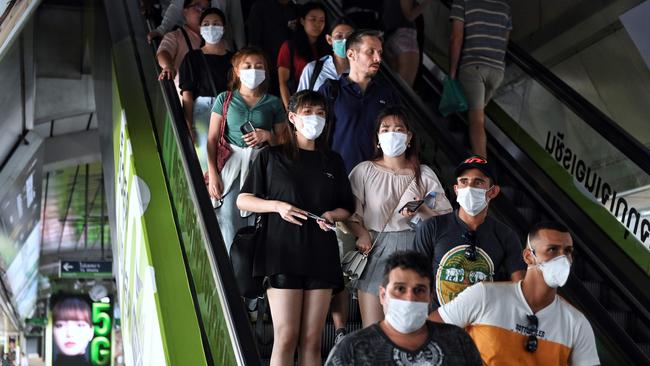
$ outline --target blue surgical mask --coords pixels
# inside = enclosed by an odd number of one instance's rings
[[[341,58],[346,58],[346,39],[342,39],[338,40],[334,39],[332,45],[333,51],[335,55]]]

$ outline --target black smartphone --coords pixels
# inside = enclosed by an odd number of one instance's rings
[[[255,127],[253,125],[251,121],[247,121],[247,122],[243,124],[240,128],[241,132],[245,135],[247,134],[255,131]]]
[[[402,212],[405,209],[409,210],[411,212],[416,212],[420,206],[424,203],[424,200],[413,200],[415,201],[410,201],[405,204],[398,212]]]

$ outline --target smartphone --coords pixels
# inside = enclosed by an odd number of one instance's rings
[[[240,131],[245,135],[247,134],[255,131],[255,127],[253,125],[251,121],[247,121],[240,127]]]
[[[331,230],[335,230],[336,228],[336,226],[332,223],[321,217],[309,212],[307,212],[307,216],[317,221],[321,221],[325,223],[327,227]]]
[[[402,212],[405,208],[406,209],[411,212],[416,212],[420,206],[424,203],[424,200],[413,200],[415,201],[410,201],[405,204],[398,212]]]

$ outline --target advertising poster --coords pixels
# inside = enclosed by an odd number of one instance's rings
[[[111,299],[107,298],[102,301],[94,302],[84,296],[69,294],[60,294],[53,296],[51,302],[51,314],[52,328],[51,347],[52,353],[51,358],[53,366],[102,366],[111,364],[111,333],[113,321]]]

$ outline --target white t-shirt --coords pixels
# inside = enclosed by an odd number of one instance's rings
[[[312,90],[318,91],[321,85],[328,79],[339,79],[340,75],[337,74],[336,68],[333,59],[333,55],[326,55],[321,58],[324,62],[323,67],[316,81]],[[304,90],[309,88],[309,84],[316,65],[316,61],[310,61],[304,68],[302,72],[297,90],[298,91]]]
[[[538,320],[537,338],[538,346],[536,351],[530,352],[525,349],[526,342],[532,333],[529,328],[530,324],[527,315],[533,314],[523,295],[520,282],[516,283],[505,282],[497,283],[479,283],[468,288],[462,292],[453,300],[438,309],[441,318],[446,322],[465,328],[473,339],[479,350],[484,365],[562,365],[585,366],[598,365],[599,361],[593,331],[589,323],[582,313],[557,295],[551,304],[536,313]]]

